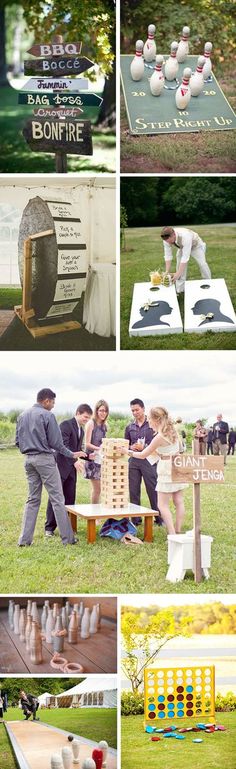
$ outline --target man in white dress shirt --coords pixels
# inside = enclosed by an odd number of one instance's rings
[[[200,269],[201,277],[207,279],[211,279],[211,273],[205,257],[206,245],[201,239],[197,233],[189,229],[181,227],[171,228],[173,227],[163,227],[161,234],[164,245],[164,256],[166,264],[166,271],[170,272],[172,257],[172,245],[176,246],[178,250],[177,252],[176,271],[171,278],[176,284],[176,290],[178,294],[184,291],[187,274],[187,267],[190,256],[192,256],[198,264]]]

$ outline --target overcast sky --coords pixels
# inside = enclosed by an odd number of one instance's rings
[[[208,418],[210,425],[220,411],[228,422],[236,425],[235,387],[236,351],[205,351],[133,351],[98,353],[56,352],[6,352],[0,354],[0,410],[4,412],[15,408],[24,410],[35,402],[37,391],[46,386],[51,388],[57,393],[55,413],[62,414],[68,411],[73,413],[79,403],[86,402],[92,405],[101,397],[108,401],[111,411],[120,411],[126,415],[129,414],[129,401],[136,396],[144,400],[147,412],[151,405],[161,405],[166,407],[174,417],[180,416],[187,421],[193,421],[202,417]]]

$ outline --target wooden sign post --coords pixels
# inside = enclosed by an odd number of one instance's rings
[[[202,577],[201,554],[201,519],[200,496],[200,487],[201,483],[224,483],[224,458],[216,456],[203,456],[196,453],[191,455],[184,454],[178,455],[172,458],[172,481],[182,483],[193,483],[193,512],[194,534],[194,568],[195,582],[199,583]]]
[[[91,122],[84,119],[86,107],[99,107],[103,99],[95,94],[81,94],[78,88],[86,88],[86,79],[81,77],[81,86],[78,81],[65,76],[81,74],[93,66],[94,62],[86,57],[79,57],[82,46],[82,42],[64,43],[62,36],[56,35],[51,44],[36,44],[31,47],[28,52],[41,58],[24,61],[24,74],[41,75],[31,80],[19,95],[18,102],[38,108],[34,111],[34,117],[28,120],[23,130],[23,134],[32,151],[55,152],[56,166],[56,173],[67,173],[67,153],[82,155],[93,155],[91,127]],[[37,82],[40,93],[34,93]],[[44,92],[44,88],[50,89],[48,94]],[[71,90],[75,82],[74,94]],[[29,92],[32,86],[33,93]]]

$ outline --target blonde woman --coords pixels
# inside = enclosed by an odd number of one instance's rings
[[[96,403],[92,419],[87,423],[85,435],[86,451],[95,453],[94,459],[90,461],[85,461],[85,477],[91,480],[92,488],[91,500],[92,504],[98,504],[100,499],[101,485],[101,459],[99,451],[103,438],[105,438],[107,430],[107,426],[106,422],[109,414],[109,406],[105,400],[101,399]]]
[[[135,458],[144,459],[153,454],[157,453],[159,458],[158,467],[158,480],[157,484],[158,498],[158,506],[162,517],[166,526],[168,534],[180,533],[185,513],[184,503],[182,490],[186,488],[186,484],[176,483],[172,482],[171,477],[171,461],[173,456],[179,453],[179,441],[178,434],[173,422],[166,409],[161,407],[152,407],[148,417],[149,424],[156,434],[151,442],[143,451],[139,452],[124,449],[121,453],[127,453]],[[176,525],[174,526],[172,515],[170,509],[170,502],[172,498],[176,511]]]

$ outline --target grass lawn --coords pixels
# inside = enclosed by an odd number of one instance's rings
[[[134,337],[129,337],[128,331],[134,282],[149,282],[149,272],[156,268],[160,270],[164,269],[163,246],[160,236],[161,228],[150,228],[129,228],[125,231],[126,241],[126,252],[121,253],[121,349],[231,349],[235,349],[236,339],[236,332],[228,332],[185,333],[164,336]],[[236,307],[236,263],[235,256],[236,234],[236,226],[212,225],[206,225],[194,226],[200,236],[207,244],[206,258],[214,278],[224,278],[226,282],[233,305]],[[201,279],[198,266],[194,259],[190,258],[188,269],[188,280]],[[179,303],[182,319],[184,321],[184,294],[179,296]]]
[[[104,739],[108,742],[109,746],[116,749],[117,745],[117,713],[116,708],[63,708],[59,709],[40,709],[38,713],[40,721],[97,742]],[[7,712],[4,716],[5,721],[23,720],[22,710],[16,708],[9,708]]]
[[[22,304],[22,288],[10,288],[0,287],[0,310],[13,310],[14,306]]]
[[[0,172],[9,173],[55,173],[55,157],[52,153],[32,152],[23,137],[22,130],[28,118],[33,117],[33,111],[32,107],[18,105],[18,91],[9,86],[0,88],[0,106],[1,132],[0,165]],[[67,155],[67,167],[69,173],[77,173],[81,171],[91,173],[100,173],[115,172],[115,134],[111,132],[102,133],[98,128],[92,128],[93,142],[93,156]]]
[[[229,713],[216,713],[216,723],[224,725],[228,731],[210,734],[190,733],[185,735],[185,740],[165,739],[157,743],[151,742],[150,735],[144,732],[143,725],[143,716],[132,716],[122,717],[122,769],[141,769],[142,766],[151,769],[181,769],[189,769],[193,767],[197,769],[223,769],[224,765],[228,769],[235,769],[236,735],[236,712]],[[202,736],[203,742],[200,744],[193,744],[192,739]],[[191,725],[183,721],[183,725]]]
[[[15,760],[13,752],[5,729],[4,724],[0,723],[0,749],[1,769],[16,769],[17,766]]]
[[[166,532],[164,528],[154,527],[154,543],[131,548],[109,539],[98,539],[94,545],[88,545],[86,539],[86,523],[78,522],[79,545],[63,548],[58,533],[54,538],[44,539],[44,523],[47,498],[44,492],[41,508],[37,523],[33,546],[24,548],[17,547],[24,505],[27,497],[27,486],[23,464],[23,457],[14,449],[0,452],[1,469],[0,484],[1,514],[0,592],[5,593],[58,593],[120,593],[131,592],[150,593],[154,592],[175,593],[219,593],[236,592],[235,572],[232,568],[234,557],[234,542],[232,536],[232,523],[235,513],[235,479],[236,457],[229,457],[226,469],[226,483],[221,485],[203,484],[201,494],[202,520],[202,532],[214,537],[212,549],[212,566],[210,572],[210,579],[195,586],[193,575],[189,574],[184,581],[175,585],[164,580],[167,570],[167,549]],[[82,503],[89,503],[90,483],[79,476],[77,487],[77,502]],[[186,516],[184,530],[192,529],[192,486],[185,493]],[[146,494],[142,494],[142,504],[147,504]],[[144,536],[142,525],[138,530],[140,537]]]
[[[161,135],[151,136],[147,135],[141,136],[136,136],[129,133],[129,128],[122,92],[121,97],[121,173],[191,173],[231,173],[236,171],[236,130],[214,131],[198,133]],[[226,64],[227,72],[219,77],[218,82],[231,106],[235,111],[236,107],[236,91],[235,72],[228,70],[228,64]]]

